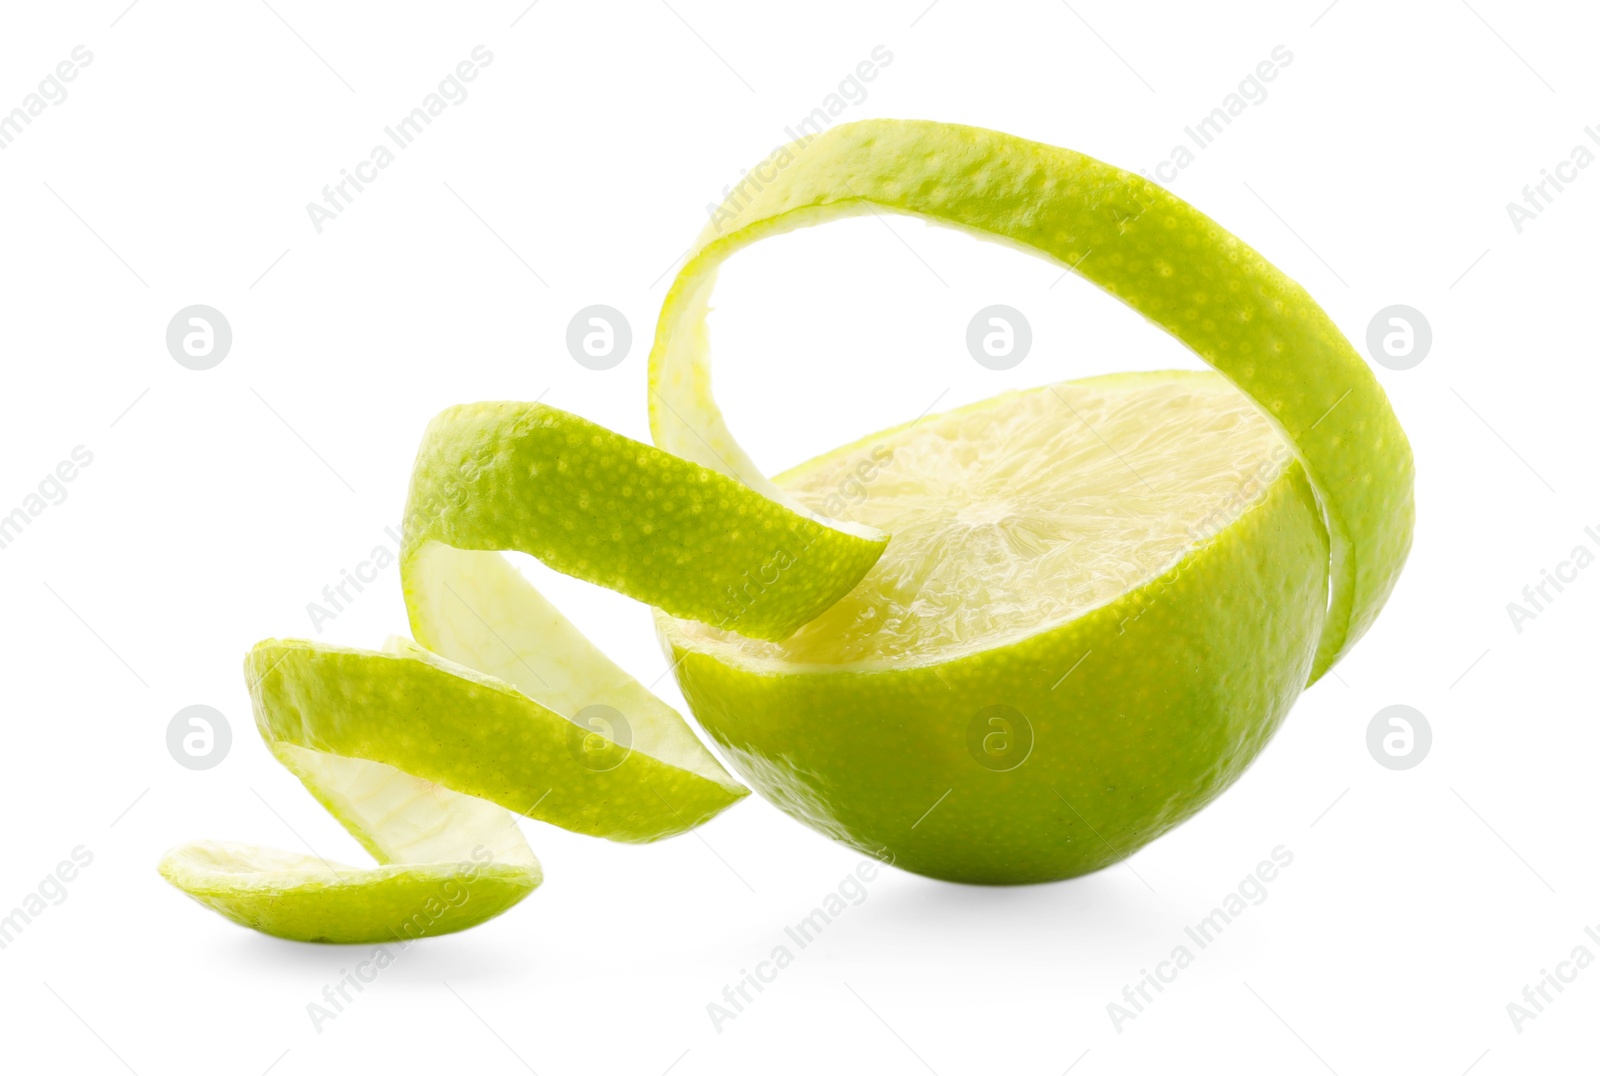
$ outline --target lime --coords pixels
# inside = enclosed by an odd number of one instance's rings
[[[516,823],[519,814],[616,841],[654,841],[699,825],[746,794],[673,709],[600,653],[501,556],[511,550],[652,605],[686,700],[738,771],[783,809],[841,841],[925,875],[982,883],[1034,882],[1081,874],[1114,862],[1182,821],[1227,787],[1258,754],[1302,690],[1339,660],[1373,621],[1400,573],[1413,533],[1412,458],[1405,436],[1365,363],[1306,292],[1214,222],[1155,184],[1082,155],[986,130],[916,121],[872,121],[840,127],[780,153],[753,195],[742,188],[697,241],[664,302],[650,365],[652,448],[542,404],[486,403],[448,409],[428,427],[413,472],[400,570],[413,635],[378,652],[294,640],[261,642],[245,661],[258,729],[274,754],[379,862],[374,868],[214,841],[174,849],[160,863],[167,880],[227,917],[264,932],[310,941],[390,941],[463,929],[504,911],[543,880]],[[1112,375],[1011,394],[871,436],[770,481],[735,441],[712,396],[706,314],[720,263],[750,241],[843,215],[909,213],[1042,255],[1097,283],[1191,347],[1215,372]],[[873,476],[859,504],[834,495],[866,471]]]
[[[474,558],[470,551],[514,550],[533,555],[550,567],[668,610],[761,638],[782,639],[845,594],[880,555],[887,538],[833,529],[751,491],[738,481],[660,449],[628,439],[559,409],[538,404],[484,403],[449,408],[430,423],[414,467],[407,509],[403,577],[413,631],[423,645],[482,669],[499,668],[515,683],[526,670],[495,638],[486,638],[482,619],[449,592],[453,576],[471,577],[478,561],[504,562],[496,553]],[[490,628],[531,632],[522,661],[539,658],[544,609],[508,610]],[[499,573],[483,593],[497,611],[520,592]],[[477,645],[457,636],[460,631],[480,637]]]
[[[833,451],[778,478],[789,497],[820,506],[867,457],[884,461],[853,518],[894,534],[886,553],[849,595],[783,643],[762,642],[663,614],[657,618],[691,709],[742,775],[782,808],[844,842],[915,872],[969,882],[1035,882],[1080,874],[1112,863],[1189,816],[1231,783],[1263,747],[1306,681],[1325,616],[1328,546],[1314,494],[1300,466],[1265,418],[1216,374],[1175,372],[1105,377],[1013,393]]]
[[[789,813],[840,840],[926,875],[993,884],[1071,877],[1116,861],[1186,818],[1233,781],[1265,743],[1303,687],[1330,669],[1372,623],[1395,582],[1410,546],[1414,518],[1411,449],[1371,371],[1311,296],[1217,223],[1155,184],[1081,154],[981,129],[918,121],[871,120],[839,127],[782,153],[754,192],[741,188],[699,236],[664,303],[651,357],[651,428],[659,446],[736,477],[780,503],[836,520],[841,533],[893,535],[888,551],[850,595],[783,642],[753,640],[666,615],[658,619],[691,710],[749,782]],[[1161,374],[1073,383],[1006,397],[872,438],[770,481],[739,446],[712,396],[707,315],[720,263],[752,241],[845,215],[907,213],[1047,258],[1094,282],[1188,345],[1216,374]],[[827,495],[864,463],[876,474],[857,510]]]

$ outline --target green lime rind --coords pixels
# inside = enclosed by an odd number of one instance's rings
[[[742,798],[748,791],[725,775],[720,781],[650,756],[633,742],[619,743],[532,700],[511,685],[414,647],[403,653],[385,653],[296,640],[266,640],[253,647],[245,663],[259,733],[277,751],[283,743],[321,754],[385,764],[413,777],[576,832],[626,842],[649,842],[685,832]],[[325,798],[323,802],[350,828],[350,819]]]
[[[276,722],[263,710],[293,704],[275,684],[286,677],[303,679],[327,672],[297,660],[287,648],[269,648],[247,659],[247,672],[253,684],[258,723],[274,755],[381,865],[377,869],[339,865],[320,857],[231,843],[197,842],[170,851],[160,862],[161,875],[193,898],[234,921],[270,934],[299,941],[340,942],[400,941],[464,929],[498,915],[536,888],[543,880],[540,866],[508,810],[379,761],[334,753],[276,736]],[[320,705],[341,688],[308,683],[295,698]],[[313,714],[295,717],[298,727],[317,720]]]
[[[378,868],[349,867],[311,856],[229,843],[197,842],[172,850],[160,862],[161,875],[188,895],[237,923],[280,937],[311,942],[392,942],[462,930],[495,917],[540,885],[543,871],[514,822],[520,814],[589,835],[627,842],[655,841],[694,828],[746,794],[663,703],[659,713],[640,712],[636,725],[615,709],[609,726],[579,725],[489,674],[464,667],[398,638],[383,653],[298,640],[265,640],[246,655],[245,670],[258,731],[276,756],[375,859]],[[684,767],[651,755],[650,749],[682,761]],[[673,721],[693,747],[670,734]]]
[[[1414,524],[1413,457],[1407,440],[1372,372],[1337,327],[1305,290],[1205,214],[1140,176],[1068,150],[978,128],[922,121],[870,120],[838,127],[784,149],[730,196],[697,241],[664,302],[650,361],[652,433],[659,446],[738,478],[781,503],[793,503],[765,477],[734,440],[712,396],[706,316],[718,266],[735,251],[768,236],[850,215],[888,211],[914,215],[1050,258],[1101,287],[1177,338],[1227,378],[1269,416],[1297,454],[1316,493],[1330,536],[1330,600],[1310,679],[1314,681],[1343,656],[1371,624],[1390,592],[1409,552]]]
[[[406,513],[407,552],[431,541],[464,550],[507,550],[529,554],[555,570],[611,589],[672,613],[761,639],[782,640],[848,593],[880,556],[887,540],[844,533],[761,496],[731,478],[558,409],[540,404],[493,402],[450,407],[431,422],[415,465]]]
[[[335,943],[406,943],[417,938],[454,932],[475,926],[502,913],[528,895],[543,879],[538,866],[474,862],[390,865],[366,869],[326,863],[314,857],[217,842],[196,842],[168,853],[158,864],[164,879],[233,922],[267,934],[296,941]]]
[[[404,922],[411,937],[463,929],[501,912],[540,884],[541,871],[509,812],[620,842],[650,842],[686,832],[747,795],[675,711],[610,660],[542,597],[498,551],[529,552],[557,570],[760,637],[781,639],[850,589],[883,552],[884,540],[842,534],[772,503],[730,479],[552,408],[502,403],[453,407],[429,425],[415,468],[401,559],[402,586],[417,643],[393,639],[384,653],[296,640],[265,640],[250,651],[245,668],[258,730],[275,755],[382,866],[362,870],[240,845],[192,844],[168,853],[160,869],[170,882],[233,920],[276,935],[310,941],[384,941]],[[416,904],[481,857],[476,900],[417,917]]]

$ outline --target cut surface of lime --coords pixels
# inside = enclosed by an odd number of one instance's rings
[[[1196,374],[1116,375],[1016,392],[914,423],[828,454],[776,478],[775,483],[805,507],[836,511],[841,489],[860,490],[845,506],[847,517],[894,535],[884,555],[848,595],[782,642],[755,640],[683,620],[681,629],[727,659],[774,667],[840,666],[860,671],[927,664],[1013,643],[1065,623],[1156,578],[1257,501],[1294,457],[1262,414],[1218,374]],[[870,465],[870,480],[860,480],[862,461]]]

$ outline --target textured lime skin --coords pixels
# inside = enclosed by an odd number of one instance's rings
[[[1165,575],[1074,621],[1016,644],[933,665],[890,671],[757,672],[684,647],[669,618],[658,618],[691,709],[739,774],[787,813],[844,843],[914,872],[955,881],[992,884],[1044,882],[1095,871],[1128,855],[1190,816],[1232,783],[1265,745],[1303,688],[1325,616],[1328,544],[1314,495],[1298,463],[1273,482],[1261,502]],[[994,705],[1013,707],[1032,731],[1032,747],[1019,766],[1002,771],[983,765],[973,747],[973,725]]]
[[[430,540],[469,550],[515,550],[532,555],[550,567],[671,612],[757,638],[781,640],[850,591],[881,554],[887,539],[857,537],[818,523],[764,497],[735,480],[657,448],[626,438],[564,411],[544,405],[496,402],[451,407],[431,421],[415,464],[406,515],[407,552]]]
[[[165,856],[158,867],[163,877],[201,903],[243,926],[290,940],[329,943],[393,943],[462,930],[497,916],[532,892],[543,880],[539,868],[477,863],[387,865],[374,868],[338,867],[342,880],[310,880],[284,887],[262,877],[207,870],[205,860],[211,850],[226,851],[228,846],[199,842]]]
[[[575,724],[491,677],[469,678],[424,658],[291,640],[269,640],[256,644],[245,661],[258,729],[268,744],[284,742],[317,751],[380,762],[461,793],[494,802],[510,810],[578,832],[625,842],[649,842],[687,831],[743,797],[747,791],[732,782],[720,783],[632,750],[617,765],[602,772],[584,765],[574,753]]]
[[[1311,680],[1333,665],[1371,624],[1389,594],[1409,551],[1414,521],[1412,453],[1382,390],[1359,354],[1306,291],[1206,215],[1143,177],[1068,150],[978,128],[923,121],[869,120],[833,128],[808,143],[789,146],[790,160],[756,193],[744,185],[700,236],[663,305],[651,358],[651,418],[656,443],[695,459],[710,449],[757,489],[768,484],[728,434],[712,399],[704,317],[717,267],[733,252],[764,237],[854,214],[885,211],[913,214],[1052,259],[1095,283],[1183,342],[1252,399],[1275,423],[1300,459],[1321,503],[1331,539],[1330,601]]]

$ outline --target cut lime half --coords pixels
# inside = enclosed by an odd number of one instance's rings
[[[1263,747],[1305,684],[1325,614],[1328,544],[1315,496],[1288,447],[1255,408],[1214,373],[1172,373],[1109,376],[1014,393],[875,436],[801,466],[776,481],[802,505],[830,496],[864,457],[884,460],[853,517],[894,534],[886,553],[849,596],[782,644],[749,640],[694,622],[658,615],[686,700],[737,770],[781,807],[831,836],[910,870],[952,880],[989,883],[1035,882],[1082,874],[1116,861],[1188,817],[1232,783]]]

